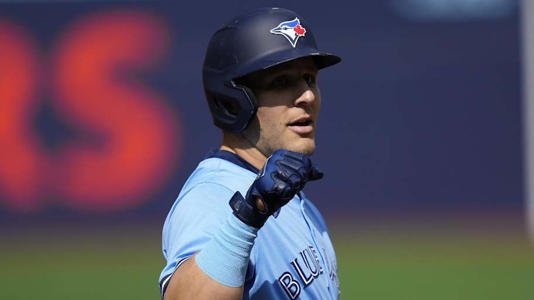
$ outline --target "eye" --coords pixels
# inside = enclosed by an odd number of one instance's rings
[[[282,89],[288,86],[289,82],[289,78],[287,76],[283,75],[284,76],[279,76],[274,79],[271,83],[271,87],[275,89]]]
[[[309,86],[314,86],[316,83],[316,76],[313,74],[304,74],[303,77],[306,82],[308,85]]]

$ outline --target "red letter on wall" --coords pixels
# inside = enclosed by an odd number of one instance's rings
[[[166,27],[155,18],[143,13],[133,12],[119,12],[93,15],[78,22],[62,37],[54,57],[55,77],[54,85],[59,107],[72,125],[89,130],[101,137],[102,142],[96,145],[72,144],[57,156],[59,188],[68,199],[68,204],[78,208],[102,211],[114,210],[133,206],[150,196],[156,187],[160,186],[174,168],[180,131],[175,116],[157,93],[141,85],[140,72],[146,70],[163,55],[168,48],[168,36]]]
[[[142,12],[129,11],[95,14],[81,19],[68,28],[61,36],[52,53],[51,71],[44,75],[50,78],[53,104],[65,123],[92,138],[79,137],[53,153],[45,153],[31,129],[33,113],[39,96],[36,90],[38,77],[36,48],[27,38],[28,34],[8,23],[0,23],[0,110],[0,197],[7,196],[7,206],[20,211],[35,209],[43,199],[60,199],[68,206],[78,210],[103,211],[115,211],[131,208],[146,200],[162,186],[176,168],[181,134],[177,115],[165,102],[162,96],[143,83],[142,71],[148,73],[169,49],[169,39],[166,26],[154,16]]]
[[[34,211],[39,205],[37,200],[41,191],[40,187],[41,183],[40,176],[41,164],[45,163],[45,158],[41,153],[40,148],[29,121],[35,109],[37,97],[37,82],[38,66],[34,43],[29,39],[29,35],[25,31],[11,23],[0,20],[0,170],[0,199],[7,206],[20,211]]]

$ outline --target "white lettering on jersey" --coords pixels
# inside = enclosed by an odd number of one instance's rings
[[[295,299],[299,296],[300,292],[300,285],[293,277],[289,272],[285,272],[279,277],[279,281],[282,286],[287,294],[291,299]]]
[[[318,254],[316,250],[313,246],[309,246],[298,253],[300,254],[290,262],[303,285],[306,287],[312,283],[318,276],[324,272],[320,262]],[[301,289],[301,285],[289,271],[285,271],[279,278],[279,281],[283,288],[291,299],[295,299],[300,293]],[[331,277],[330,265],[328,266],[329,272]]]

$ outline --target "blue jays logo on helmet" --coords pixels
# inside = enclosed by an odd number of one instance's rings
[[[295,49],[297,42],[300,37],[304,36],[306,32],[305,28],[301,26],[300,21],[297,17],[294,20],[281,22],[278,26],[270,30],[270,33],[282,35],[289,41]]]

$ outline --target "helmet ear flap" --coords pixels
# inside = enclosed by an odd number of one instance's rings
[[[208,101],[213,117],[215,125],[227,131],[235,133],[241,132],[246,128],[256,112],[257,108],[256,100],[253,91],[245,86],[239,85],[235,85],[232,81],[231,88],[227,86],[225,89],[225,93],[211,93],[207,92]]]
[[[228,97],[224,97],[223,95],[218,95],[214,98],[214,102],[218,111],[225,115],[230,116],[232,116],[236,117],[239,113],[239,109],[238,102],[233,99]]]

